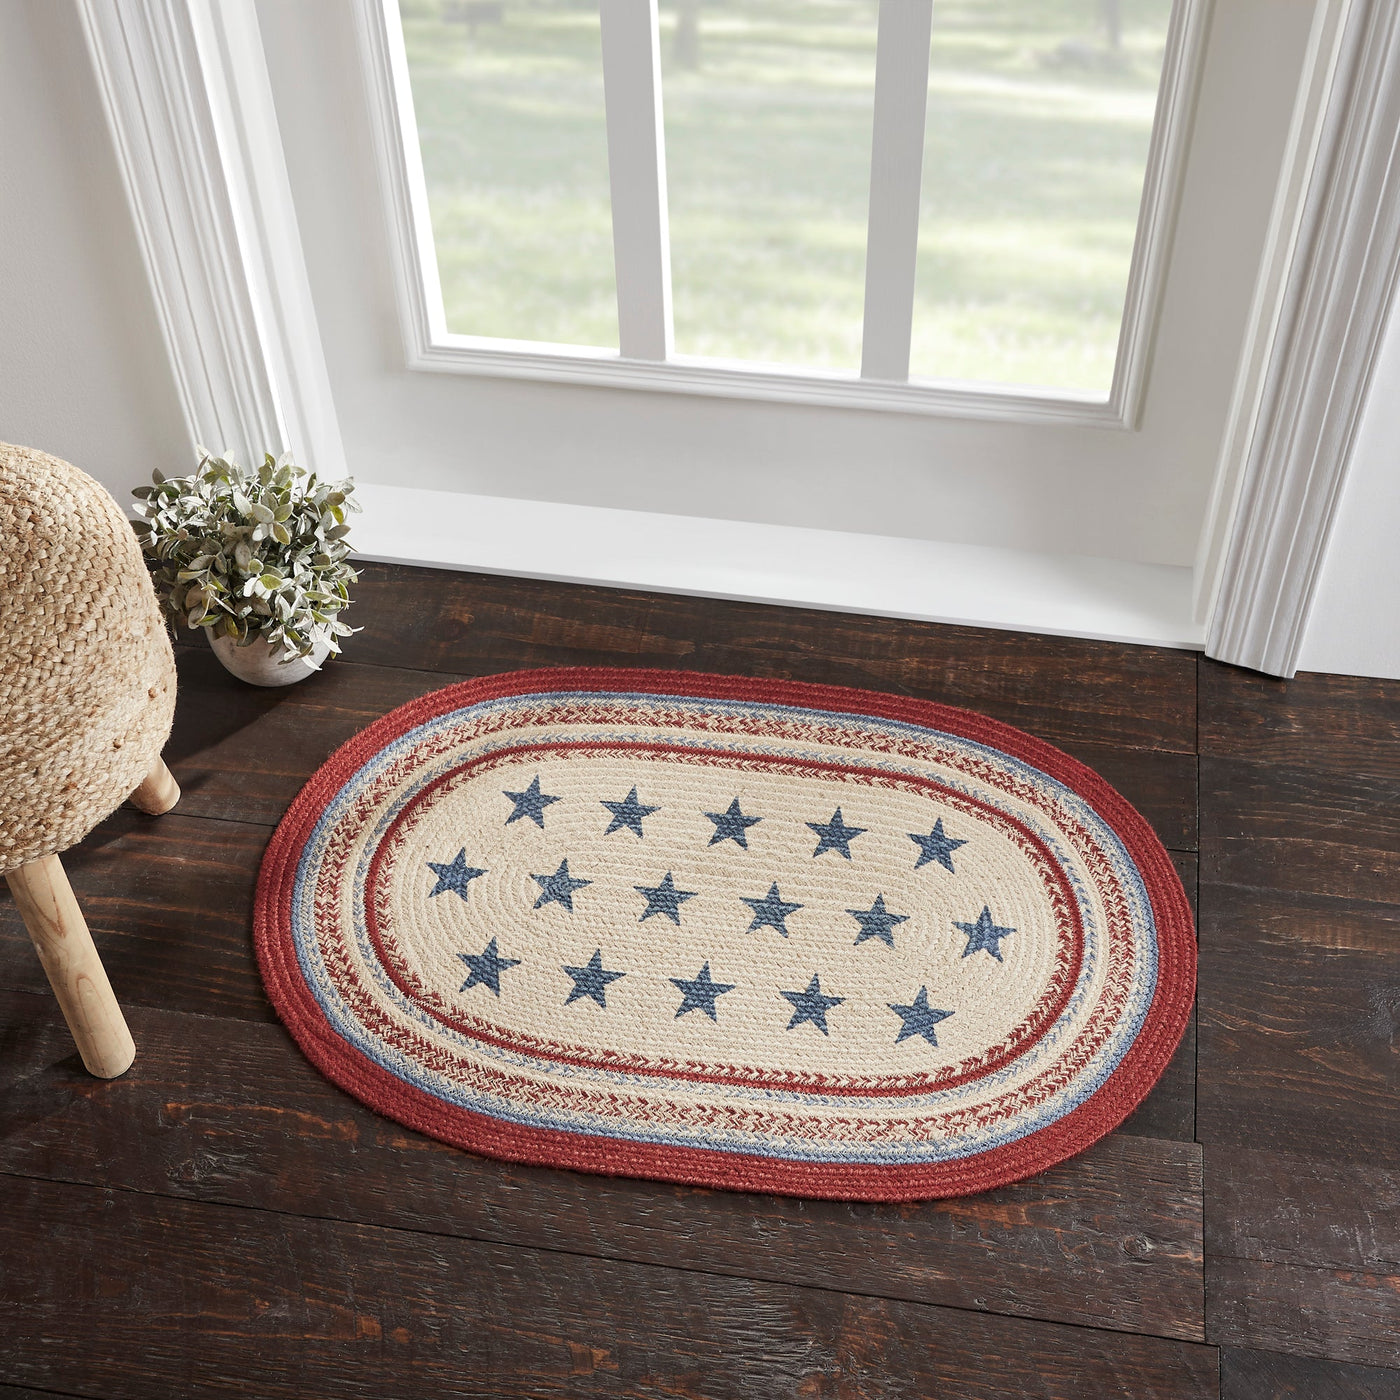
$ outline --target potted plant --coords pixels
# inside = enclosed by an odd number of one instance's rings
[[[327,482],[295,465],[287,453],[275,460],[269,453],[256,471],[200,449],[199,467],[191,476],[167,478],[154,471],[152,485],[134,491],[142,518],[133,522],[164,611],[174,625],[204,630],[216,655],[231,673],[253,684],[277,687],[305,678],[340,650],[338,639],[353,632],[338,616],[349,601],[348,586],[359,577],[349,562],[347,514],[358,509],[351,480]]]

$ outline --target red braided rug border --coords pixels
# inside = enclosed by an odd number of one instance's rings
[[[887,694],[837,686],[644,669],[566,668],[511,672],[458,683],[405,704],[375,722],[336,751],[296,796],[264,853],[257,889],[253,931],[259,966],[271,1003],[307,1057],[329,1080],[394,1121],[475,1153],[509,1161],[720,1188],[822,1198],[894,1201],[947,1197],[979,1192],[1035,1174],[1076,1155],[1121,1124],[1142,1101],[1166,1068],[1187,1026],[1195,995],[1196,947],[1192,912],[1170,858],[1144,818],[1100,776],[1062,751],[1008,725],[963,709]],[[1158,942],[1158,978],[1153,1000],[1136,1040],[1096,1094],[1064,1117],[1013,1143],[952,1161],[908,1165],[804,1163],[762,1156],[640,1143],[507,1123],[442,1101],[402,1081],[360,1053],[332,1029],[302,976],[291,937],[291,901],[297,865],[305,842],[336,793],[372,755],[408,731],[453,710],[492,699],[552,691],[640,692],[708,699],[745,700],[896,720],[947,732],[1009,753],[1056,779],[1085,799],[1120,838],[1144,881],[1154,913]]]

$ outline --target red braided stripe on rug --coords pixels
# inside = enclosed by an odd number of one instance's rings
[[[1084,1150],[1116,1127],[1137,1107],[1165,1069],[1184,1031],[1194,1002],[1196,945],[1189,906],[1172,863],[1146,820],[1109,784],[1075,759],[1015,728],[962,709],[880,693],[816,684],[762,681],[697,673],[590,668],[554,669],[495,675],[454,685],[417,699],[383,717],[337,750],[301,789],[274,835],[263,858],[255,905],[254,927],[258,961],[272,1004],[306,1055],[333,1082],[385,1116],[440,1140],[493,1158],[608,1174],[644,1177],[717,1188],[756,1190],[822,1198],[907,1200],[974,1193],[1029,1176]],[[541,950],[555,947],[550,939],[568,939],[588,916],[588,901],[612,898],[600,873],[602,855],[596,855],[592,866],[575,860],[574,873],[590,877],[591,895],[578,884],[579,911],[556,898],[548,907],[531,909],[527,904],[500,914],[501,952],[510,958],[497,961],[506,972],[494,971],[496,986],[493,989],[477,981],[477,962],[461,991],[432,982],[433,957],[437,954],[415,925],[374,937],[386,937],[383,948],[376,942],[377,955],[383,953],[385,982],[392,982],[419,1021],[404,1012],[401,1025],[393,1013],[374,1001],[377,994],[365,978],[358,976],[350,949],[350,935],[334,918],[324,920],[324,911],[349,898],[349,873],[354,861],[349,857],[362,848],[367,868],[372,854],[376,873],[383,863],[402,873],[385,877],[387,884],[370,882],[367,902],[371,902],[374,928],[387,921],[392,926],[396,910],[416,900],[436,919],[482,919],[496,906],[505,911],[508,892],[487,895],[485,872],[480,886],[467,886],[435,902],[427,883],[436,877],[424,875],[412,832],[406,837],[396,831],[383,846],[371,852],[371,811],[389,789],[377,790],[361,771],[394,740],[459,710],[491,701],[512,701],[515,697],[538,697],[545,710],[557,698],[561,703],[576,691],[599,697],[598,713],[608,715],[620,702],[609,697],[636,695],[678,697],[682,706],[686,700],[747,702],[757,706],[782,706],[796,710],[821,712],[822,725],[811,728],[813,737],[802,737],[802,744],[833,743],[829,716],[851,716],[851,725],[858,730],[860,717],[895,722],[967,740],[1022,762],[1080,797],[1122,845],[1143,886],[1155,931],[1156,978],[1138,1028],[1110,1069],[1108,1077],[1053,1119],[1013,1139],[951,1158],[917,1161],[810,1160],[810,1154],[826,1150],[822,1134],[825,1113],[832,1126],[833,1151],[860,1144],[893,1141],[877,1110],[884,1094],[909,1094],[907,1068],[913,1053],[935,1058],[932,1047],[946,1048],[968,1022],[959,1020],[951,999],[941,987],[925,987],[928,996],[952,1008],[934,1014],[947,1017],[936,1029],[926,1028],[923,1021],[911,1020],[916,1008],[906,1003],[914,996],[910,983],[917,975],[911,971],[905,983],[891,984],[887,1005],[890,1012],[906,1019],[900,1035],[900,1055],[905,1058],[895,1062],[893,1032],[900,1029],[892,1018],[886,1027],[891,1063],[876,1073],[865,1060],[807,1071],[800,1083],[821,1085],[824,1073],[836,1087],[823,1104],[812,1108],[812,1126],[803,1118],[801,1095],[760,1104],[751,1099],[712,1104],[678,1098],[674,1112],[693,1138],[705,1113],[712,1113],[716,1124],[739,1125],[744,1133],[770,1131],[752,1124],[762,1113],[782,1119],[784,1127],[772,1129],[792,1150],[809,1154],[807,1161],[777,1152],[734,1150],[735,1137],[715,1146],[638,1139],[651,1131],[653,1136],[664,1136],[669,1106],[650,1102],[628,1108],[625,1129],[629,1136],[608,1136],[606,1116],[599,1117],[610,1095],[626,1101],[635,1081],[690,1086],[689,1093],[725,1092],[723,1083],[717,1089],[708,1080],[724,1080],[732,1065],[724,1073],[700,1073],[665,1054],[657,1058],[652,1041],[662,1034],[700,1037],[720,1034],[726,1018],[714,1015],[716,1004],[727,1014],[729,1005],[710,996],[707,1022],[700,1014],[681,1019],[686,1007],[646,1019],[629,1012],[628,1032],[651,1037],[645,1044],[626,1050],[607,1045],[608,1007],[626,1006],[623,994],[660,998],[670,968],[659,968],[648,980],[648,968],[635,958],[623,972],[603,972],[607,977],[621,980],[621,988],[581,992],[580,987],[592,988],[596,984],[576,979],[569,1005],[560,1011],[561,996],[539,1007],[544,1021],[524,1026],[488,1023],[480,1019],[483,1015],[498,1018],[506,1014],[502,992],[525,985],[523,979],[545,960]],[[600,1130],[513,1120],[450,1101],[379,1061],[421,1057],[425,1075],[445,1073],[472,1089],[489,1084],[491,1093],[509,1099],[512,1064],[487,1058],[478,1047],[491,1047],[490,1054],[518,1054],[549,1063],[551,1049],[565,1044],[559,1040],[562,1025],[572,1034],[575,1025],[592,1036],[592,1044],[559,1049],[559,1061],[569,1064],[597,1060],[597,1078],[581,1086],[575,1079],[556,1080],[536,1063],[534,1070],[521,1071],[520,1084],[539,1097],[524,1105],[521,1116],[595,1115]],[[364,783],[363,811],[352,819],[341,814],[347,863],[323,871],[320,882],[306,897],[315,900],[313,921],[318,946],[325,942],[325,985],[312,986],[294,945],[293,898],[297,891],[298,868],[311,836],[341,790],[356,794]],[[813,1003],[794,999],[802,990],[800,981],[783,982],[782,986],[795,988],[793,996],[781,989],[768,998],[786,1016],[792,1008],[807,1008],[801,1013],[809,1024],[799,1024],[799,1011],[793,1010],[793,1025],[784,1028],[779,1017],[769,1040],[779,1055],[785,1043],[809,1056],[845,1054],[840,1029],[854,1017],[855,1003],[850,997],[824,998],[833,1003],[830,1035],[823,1011]],[[469,802],[487,803],[488,797],[471,797],[485,783],[494,801],[496,790],[520,789],[549,755],[540,756],[538,744],[530,750],[530,762],[523,765],[508,751],[493,763],[517,763],[515,769],[486,766],[487,776],[463,779],[458,798],[444,798],[469,804],[456,809],[430,809],[427,819],[441,820],[452,834],[451,847],[424,848],[442,850],[441,861],[449,861],[458,844],[460,830],[469,858],[477,808]],[[1030,946],[1030,926],[1023,915],[1019,936],[1016,928],[1003,929],[990,919],[994,943],[975,952],[972,933],[950,934],[946,928],[928,934],[929,946],[943,946],[939,938],[955,949],[965,936],[969,948],[947,965],[967,977],[994,979],[1017,965],[1014,959]],[[503,824],[504,807],[498,812],[488,805],[480,809],[490,815],[490,830],[481,825],[481,841],[541,841],[550,832],[560,828],[567,805],[543,808],[543,818],[519,821],[516,825]],[[635,909],[628,916],[625,930],[619,916],[611,912],[603,922],[588,925],[589,929],[617,927],[619,939],[648,935],[659,949],[670,949],[689,935],[694,919],[684,924],[658,919],[632,927]],[[844,864],[839,848],[814,855],[811,864],[792,865],[791,857],[780,878],[786,886],[809,870],[820,869],[823,879],[846,878],[855,868],[847,845]],[[759,968],[769,948],[773,957],[795,957],[800,938],[788,939],[781,922],[743,935],[751,940]],[[1070,1092],[1063,1084],[1082,1067],[1070,1066],[1057,1079],[1058,1066],[1048,1060],[1039,1080],[1028,1081],[1027,1100],[1053,1102],[1055,1093]],[[326,1004],[328,985],[354,1014],[362,1036],[369,1036],[374,1058],[343,1033],[342,1027],[333,1023]],[[942,896],[952,886],[954,862],[963,867],[975,845],[960,842],[968,850],[925,872],[930,888]],[[731,858],[743,866],[743,876],[750,883],[735,888],[751,889],[756,898],[768,883],[768,869],[744,853]],[[638,861],[650,850],[628,830],[614,833],[622,840],[599,848],[608,858],[634,853]],[[949,1131],[961,1131],[963,1122],[974,1125],[1004,1110],[978,1105],[960,1111],[954,1106],[947,1116],[954,1125]],[[553,861],[542,856],[511,858],[542,889],[550,888],[537,868],[547,874]],[[586,950],[561,955],[567,965],[550,973],[567,990],[567,977],[585,973]],[[557,775],[587,771],[582,765],[593,761],[593,754],[567,754],[558,761],[575,765],[546,771],[556,775],[544,788],[567,786]],[[701,751],[702,762],[677,767],[686,783],[710,782],[708,751]],[[969,827],[972,817],[964,816],[958,829],[987,845],[1004,838],[990,827]],[[961,799],[953,786],[947,788],[949,805],[940,808],[951,824],[960,810],[972,812],[972,798]],[[715,975],[729,984],[761,981],[757,974],[736,973],[733,956]],[[463,934],[463,950],[481,946],[481,934],[492,932],[490,952],[495,957],[496,924]],[[646,1070],[624,1084],[606,1077],[610,1066],[634,1064]],[[715,783],[729,782],[733,773],[741,771],[737,756],[730,765],[721,746]],[[1106,930],[1117,916],[1114,914],[1116,889],[1105,894],[1101,921]],[[1029,851],[1028,841],[1016,835],[1016,823],[1009,815],[1003,822],[1008,852],[1016,840]],[[627,961],[616,948],[600,946],[600,968]],[[979,886],[972,905],[995,900],[996,882]],[[599,788],[593,795],[615,799],[629,781],[625,777],[610,779],[619,790]],[[832,804],[827,797],[813,799],[811,818],[824,817]],[[840,918],[840,905],[868,900],[868,893],[841,898],[830,911],[833,918]],[[1113,1027],[1109,1011],[1102,1012],[1099,1039],[1093,1045],[1102,1043]],[[1031,876],[1024,877],[1025,900],[1043,898]],[[804,715],[783,715],[773,722],[775,735],[782,724],[801,725]],[[638,875],[629,885],[640,893],[645,880],[659,880],[659,871]],[[1112,939],[1102,932],[1101,962],[1108,968]],[[819,911],[812,895],[802,904],[792,900],[798,910],[809,910],[814,921]],[[615,765],[630,761],[620,740],[610,759]],[[761,725],[745,732],[745,739],[768,739],[769,731]],[[1069,992],[1063,990],[1051,1001],[1041,1000],[1057,1014]],[[857,948],[854,953],[842,943],[832,954],[852,959],[865,955]],[[1047,910],[1054,906],[1054,880],[1044,884]],[[1048,957],[1054,946],[1070,947],[1063,940],[1056,946],[1047,932],[1041,941]],[[857,1095],[860,1104],[877,1105],[863,1116],[859,1103],[853,1111],[848,1096]],[[768,799],[770,808],[778,801],[777,790],[771,799],[743,797],[745,807]],[[1006,936],[1006,956],[1012,960],[1003,964],[996,936]],[[701,851],[695,859],[719,860],[724,852]],[[844,1023],[837,1002],[845,1001],[851,1017]],[[875,826],[875,820],[857,813],[866,831]],[[785,730],[772,742],[797,743]],[[699,963],[700,951],[709,946],[698,941],[691,962]],[[997,1009],[994,995],[986,999],[989,1017]],[[690,891],[700,890],[699,877],[689,876]],[[648,722],[644,714],[628,721],[642,727]],[[778,831],[779,818],[759,832]],[[847,798],[848,822],[857,797]],[[904,931],[917,927],[906,918],[901,921]],[[467,964],[466,952],[455,951],[451,954]],[[885,955],[883,948],[869,950],[872,958]],[[1119,1004],[1105,991],[1104,1005]],[[877,1008],[884,995],[865,1003]],[[721,740],[736,731],[715,731]],[[873,1052],[863,1043],[859,1053],[868,1056]],[[750,782],[767,781],[762,775],[746,778]],[[528,1017],[529,1007],[510,1014]],[[510,775],[499,779],[489,777],[492,771]],[[640,902],[625,891],[618,898]],[[977,916],[970,908],[964,917],[969,922]],[[1017,1054],[1031,1053],[1018,1041]],[[332,848],[324,859],[340,859]],[[654,1094],[650,1087],[636,1091],[640,1095]],[[916,798],[903,794],[899,800],[912,803]],[[1115,993],[1127,1005],[1128,992]],[[653,785],[662,781],[654,775],[646,780]],[[947,1079],[948,1061],[939,1063]],[[909,1033],[909,1024],[915,1024],[920,1034]],[[383,1054],[374,1038],[382,1035]],[[417,762],[417,748],[406,761]],[[599,1000],[611,992],[613,1003]],[[743,896],[749,905],[763,902]],[[725,796],[708,798],[719,805]],[[500,861],[491,864],[492,871],[499,871]],[[791,1006],[774,999],[786,996]],[[893,880],[891,873],[880,874],[882,879]],[[546,801],[564,802],[563,798],[545,798]],[[391,965],[391,955],[403,962]],[[405,804],[403,814],[415,813]],[[692,910],[679,905],[684,916]],[[518,884],[523,877],[511,871]],[[808,808],[797,814],[806,819]],[[905,1045],[906,1036],[917,1044]],[[466,971],[465,966],[456,969],[458,975]],[[687,881],[678,877],[677,888]],[[755,1006],[765,1005],[761,1000],[752,1001]],[[1016,1120],[1005,1119],[1014,1129]],[[1111,970],[1102,975],[1111,981]],[[876,1146],[865,1155],[876,1155]],[[560,943],[557,946],[566,949],[571,945]]]

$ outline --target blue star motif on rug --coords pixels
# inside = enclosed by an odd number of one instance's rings
[[[841,810],[838,806],[829,822],[824,824],[811,822],[805,824],[820,837],[819,842],[813,853],[813,859],[828,850],[836,850],[849,861],[851,859],[850,842],[868,829],[858,828],[845,825]]]
[[[740,897],[753,911],[753,919],[747,931],[751,932],[767,926],[776,929],[784,938],[789,936],[784,922],[790,914],[806,906],[802,904],[782,901],[776,881],[770,887],[768,894],[762,898]]]
[[[458,893],[463,901],[468,900],[468,886],[470,881],[487,873],[485,869],[470,867],[466,863],[464,847],[450,863],[426,862],[437,878],[437,884],[429,894],[430,898],[451,890]]]
[[[592,883],[590,880],[577,879],[570,876],[566,857],[561,863],[557,871],[552,874],[532,874],[532,878],[541,886],[542,892],[534,906],[535,910],[551,903],[561,903],[571,914],[573,910],[572,898],[574,891]]]
[[[677,889],[674,884],[672,871],[667,871],[660,885],[653,887],[633,887],[647,899],[647,907],[638,920],[643,922],[654,914],[666,914],[675,924],[680,925],[679,904],[684,901],[695,897],[696,893]]]
[[[781,991],[780,994],[792,1004],[794,1012],[786,1029],[790,1030],[805,1022],[811,1022],[825,1035],[829,1035],[826,1019],[827,1010],[844,1002],[845,998],[825,995],[821,992],[818,975],[814,975],[805,992]]]
[[[896,1046],[911,1036],[919,1036],[935,1048],[938,1044],[934,1028],[938,1023],[955,1013],[948,1011],[931,1008],[928,1003],[926,987],[921,986],[913,1003],[909,1005],[887,1004],[901,1019],[903,1023],[895,1042]]]
[[[999,946],[1000,939],[1017,931],[1013,928],[996,926],[993,921],[988,906],[985,905],[975,924],[955,921],[954,925],[967,936],[967,945],[962,954],[964,959],[979,950],[986,951],[998,961],[1003,961]]]
[[[559,797],[542,794],[539,777],[536,775],[527,789],[520,792],[506,791],[502,793],[514,803],[514,810],[506,820],[507,825],[526,817],[534,821],[540,828],[544,827],[543,807],[562,799]]]
[[[457,955],[469,968],[469,976],[458,990],[463,992],[477,985],[484,985],[499,997],[500,993],[500,975],[503,970],[520,965],[520,960],[500,957],[497,948],[497,941],[494,936],[480,955],[462,954]]]
[[[941,817],[936,822],[932,831],[927,835],[908,833],[910,839],[920,847],[920,855],[916,861],[915,870],[932,861],[936,861],[951,873],[955,873],[952,857],[952,852],[968,842],[964,839],[960,840],[951,838],[945,834]]]
[[[633,831],[638,838],[644,837],[642,822],[645,817],[661,809],[657,806],[645,805],[639,801],[635,784],[625,799],[621,801],[612,801],[604,800],[600,803],[613,814],[604,836],[625,828]]]
[[[586,967],[563,966],[563,970],[572,978],[575,984],[564,1002],[566,1006],[581,998],[589,998],[606,1010],[606,989],[609,984],[625,976],[625,972],[605,970],[601,963],[601,949],[596,949]]]
[[[906,922],[910,916],[895,915],[887,911],[882,894],[877,894],[871,909],[865,911],[849,910],[845,911],[860,924],[860,931],[855,940],[856,946],[870,938],[878,938],[890,947],[894,948],[893,929],[898,923]]]
[[[712,980],[709,964],[707,960],[695,979],[669,979],[675,987],[683,993],[683,1001],[676,1013],[676,1019],[693,1010],[703,1010],[712,1021],[717,1021],[716,1000],[718,996],[733,990],[736,984],[717,983]]]
[[[736,796],[725,813],[705,813],[704,815],[715,824],[716,829],[708,845],[712,846],[730,838],[743,849],[748,850],[747,829],[760,822],[763,818],[746,816],[741,812],[740,801]]]

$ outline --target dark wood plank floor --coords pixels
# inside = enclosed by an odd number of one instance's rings
[[[202,647],[180,647],[181,703],[168,755],[185,791],[178,811],[157,821],[123,809],[64,858],[140,1045],[136,1066],[111,1084],[84,1075],[10,902],[0,908],[0,1400],[59,1395],[124,1400],[240,1394],[261,1397],[1062,1397],[1400,1397],[1400,684],[1303,675],[1286,686],[1177,652],[370,565],[359,590],[350,660],[283,694],[233,683]],[[564,663],[649,666],[840,682],[966,705],[1023,727],[1088,761],[1136,803],[1160,833],[1198,907],[1202,953],[1198,1013],[1173,1064],[1137,1115],[1092,1151],[1031,1181],[964,1200],[887,1207],[738,1195],[503,1165],[460,1154],[371,1114],[311,1071],[269,1010],[250,954],[249,913],[261,849],[293,794],[332,748],[389,708],[459,677]]]

